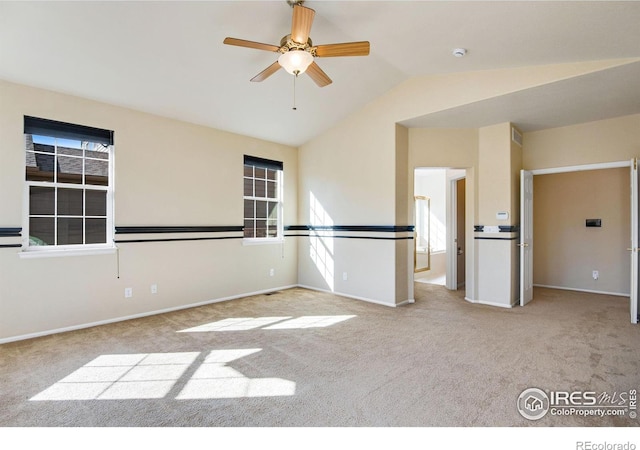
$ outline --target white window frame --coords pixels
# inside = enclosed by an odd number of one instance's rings
[[[25,178],[23,194],[23,216],[22,239],[22,251],[19,256],[23,258],[82,255],[104,254],[114,253],[116,249],[114,239],[114,173],[115,145],[106,146],[108,153],[108,184],[104,186],[84,183],[84,163],[83,167],[83,183],[79,184],[71,183],[62,183],[57,181],[58,173],[54,169],[54,181],[32,181]],[[30,189],[32,187],[64,188],[82,190],[98,190],[106,192],[106,230],[105,243],[54,245],[32,246],[30,242],[29,224],[30,220]],[[24,138],[23,154],[26,162],[27,149],[27,133]],[[57,235],[57,214],[54,214],[54,234]],[[76,158],[88,159],[83,149],[83,156]],[[47,136],[43,133],[39,135],[34,134],[31,136]],[[82,139],[76,139],[83,142],[92,142]],[[57,203],[57,194],[53,201]],[[83,220],[87,218],[83,213]],[[54,158],[58,155],[56,150]],[[23,171],[25,166],[23,163]]]
[[[244,196],[244,182],[243,185],[243,227],[244,225],[244,200],[273,201],[277,201],[277,231],[275,237],[265,236],[267,237],[243,237],[243,245],[279,244],[284,242],[284,227],[283,223],[284,199],[283,191],[284,179],[284,169],[276,169],[276,189],[277,197],[276,199],[272,198],[249,196]],[[252,164],[245,164],[243,166],[243,182],[246,177],[244,175],[244,166],[251,166]],[[253,165],[254,168],[256,167],[260,168],[260,165]]]

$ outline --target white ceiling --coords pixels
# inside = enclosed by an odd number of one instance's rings
[[[366,57],[322,58],[316,61],[335,82],[319,89],[306,75],[297,80],[296,94],[297,111],[293,111],[293,77],[282,70],[260,84],[248,80],[275,61],[278,54],[221,44],[227,36],[278,45],[282,37],[290,32],[292,10],[285,1],[234,1],[148,1],[68,2],[0,1],[0,79],[41,87],[294,146],[303,144],[398,84],[414,76],[581,61],[640,57],[640,1],[587,1],[307,1],[304,5],[317,11],[310,35],[315,45],[364,40],[371,41],[371,54]],[[507,120],[520,124],[525,131],[640,112],[640,63],[632,65],[407,121],[408,126],[481,126]],[[455,58],[450,54],[456,46],[469,49],[466,58]]]

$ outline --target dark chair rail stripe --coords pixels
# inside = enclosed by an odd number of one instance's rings
[[[520,229],[519,225],[499,225],[498,228],[500,233],[511,232],[518,232]],[[474,225],[474,232],[484,232],[485,225]]]
[[[149,234],[172,233],[207,233],[230,232],[242,232],[244,228],[243,226],[116,226],[115,229],[116,234]]]
[[[414,240],[413,236],[405,237],[387,237],[365,236],[350,236],[332,235],[329,239],[358,239],[363,240],[361,239],[376,240]],[[312,237],[308,234],[292,234],[290,235],[285,235],[285,237]],[[318,236],[313,236],[316,237]]]
[[[20,237],[21,235],[22,228],[18,227],[13,227],[15,228],[0,228],[0,237]]]
[[[518,237],[483,237],[477,236],[473,238],[476,240],[505,240],[503,241],[517,240],[520,238]]]
[[[116,244],[125,243],[140,243],[163,242],[172,242],[195,241],[218,240],[238,239],[242,239],[242,236],[235,237],[209,237],[187,238],[172,238],[150,239],[132,239],[116,240],[115,242]]]
[[[285,227],[285,231],[310,231],[314,230],[321,231],[332,231],[355,232],[387,232],[391,233],[404,232],[414,232],[414,226],[388,226],[366,225],[329,225],[325,226],[305,225],[293,225]]]

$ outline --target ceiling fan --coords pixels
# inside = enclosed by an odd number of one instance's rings
[[[314,57],[363,56],[369,55],[370,45],[368,41],[331,44],[314,46],[309,36],[315,13],[313,9],[302,6],[303,0],[286,0],[293,9],[291,33],[282,38],[279,46],[228,37],[223,40],[224,44],[250,48],[280,53],[278,60],[250,80],[254,82],[261,82],[278,71],[281,67],[291,74],[297,76],[306,72],[319,87],[325,87],[333,82],[327,75],[314,61]]]

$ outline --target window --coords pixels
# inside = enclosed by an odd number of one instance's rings
[[[74,249],[89,247],[111,247],[113,234],[112,199],[113,132],[99,129],[31,117],[24,117],[24,129],[26,146],[25,169],[26,191],[24,247],[29,250]]]
[[[282,239],[282,183],[283,163],[244,155],[244,237],[250,239]]]

